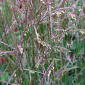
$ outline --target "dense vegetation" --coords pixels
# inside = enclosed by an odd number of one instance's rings
[[[84,85],[85,83],[85,1],[83,0],[1,0],[0,3],[0,85],[51,85]]]

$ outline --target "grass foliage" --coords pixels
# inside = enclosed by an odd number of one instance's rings
[[[83,0],[1,0],[0,3],[0,85],[84,85],[85,83],[85,1]]]

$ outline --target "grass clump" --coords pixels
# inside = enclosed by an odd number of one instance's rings
[[[0,3],[0,67],[0,85],[15,85],[13,84],[22,85],[72,85],[84,85],[85,81],[85,44],[85,16],[85,11],[84,13],[85,8],[85,4],[84,0],[33,0],[2,0]]]

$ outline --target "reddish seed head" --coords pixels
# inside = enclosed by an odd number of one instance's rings
[[[0,61],[1,63],[5,62],[6,59],[2,57],[1,57]]]
[[[41,45],[38,41],[38,49],[42,48],[41,47]]]
[[[55,18],[55,15],[51,16],[54,18]]]
[[[55,36],[56,36],[55,32],[54,35]]]
[[[25,2],[25,0],[22,1]]]
[[[26,23],[26,20],[24,18],[23,22]]]
[[[64,21],[67,21],[67,19],[64,19]]]
[[[64,27],[67,28],[67,26]]]
[[[31,80],[31,85],[33,85],[32,81]]]
[[[73,56],[73,54],[71,54],[70,57],[71,59]]]
[[[13,12],[13,8],[11,6],[10,10]]]
[[[7,59],[3,58],[3,62],[4,61]]]
[[[22,8],[22,4],[20,4],[20,10]]]
[[[18,31],[15,27],[14,31],[17,32]]]
[[[73,14],[76,14],[76,11],[74,9]]]
[[[2,60],[0,59],[1,64],[2,62]]]

